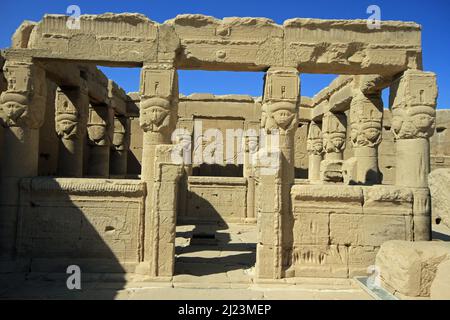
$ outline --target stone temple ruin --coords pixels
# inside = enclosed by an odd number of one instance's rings
[[[3,67],[0,83],[0,155],[1,159],[0,220],[0,272],[65,272],[68,265],[78,264],[84,272],[137,274],[153,279],[169,280],[174,275],[176,225],[187,222],[197,224],[216,222],[253,224],[257,227],[255,280],[303,277],[332,278],[350,278],[367,274],[368,267],[377,264],[386,271],[385,284],[408,296],[428,296],[430,289],[412,291],[405,283],[412,280],[397,274],[390,277],[387,265],[409,271],[407,264],[396,267],[388,250],[420,250],[414,246],[430,246],[432,218],[428,175],[430,171],[430,139],[436,131],[436,74],[422,70],[421,26],[408,22],[383,22],[381,29],[368,29],[365,20],[290,19],[279,25],[266,18],[225,18],[221,20],[201,15],[180,15],[159,25],[139,14],[82,15],[79,29],[68,28],[66,15],[47,15],[38,23],[24,22],[13,35],[11,48],[2,51],[0,63]],[[265,163],[250,161],[251,157],[265,151],[258,135],[245,134],[236,144],[242,143],[243,161],[238,162],[234,153],[225,165],[172,161],[174,152],[194,154],[195,137],[202,137],[209,128],[241,130],[245,132],[278,132],[279,146],[274,154],[279,164],[269,175]],[[258,98],[248,96],[199,94],[179,95],[177,74],[178,70],[246,71],[265,72],[263,96]],[[141,67],[140,93],[127,93],[95,66]],[[301,96],[301,73],[340,74],[330,85],[311,98]],[[433,146],[432,164],[436,167],[450,167],[447,137]],[[383,106],[381,91],[390,87],[390,106]],[[389,245],[381,257],[376,255],[385,242]],[[175,151],[181,140],[190,148]],[[449,257],[450,248],[444,246],[444,256]]]

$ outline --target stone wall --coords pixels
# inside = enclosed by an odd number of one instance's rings
[[[350,186],[342,186],[338,187],[327,185],[295,185],[291,192],[294,220],[294,238],[293,261],[296,277],[333,277],[342,278],[367,274],[367,268],[374,264],[377,251],[384,242],[393,239],[414,240],[413,218],[414,214],[414,190],[392,186],[374,186],[370,187]]]
[[[17,244],[18,256],[31,272],[55,272],[64,273],[68,265],[78,264],[84,272],[133,272],[138,263],[142,260],[142,246],[143,220],[145,189],[145,184],[140,181],[131,180],[77,179],[37,177],[22,179],[20,186],[21,207],[19,212]]]

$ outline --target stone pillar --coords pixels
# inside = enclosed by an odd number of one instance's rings
[[[57,168],[58,176],[65,177],[82,177],[83,173],[83,156],[86,131],[86,126],[89,101],[86,84],[82,80],[82,85],[78,88],[58,88],[56,95],[55,110],[55,129],[59,139],[58,163]]]
[[[260,147],[264,143],[265,146],[260,152],[265,152],[266,156],[279,154],[277,166],[272,174],[268,174],[261,170],[259,176],[258,196],[259,200],[257,221],[258,227],[258,240],[256,273],[258,278],[281,278],[289,275],[289,268],[291,264],[291,256],[293,241],[293,220],[290,199],[290,192],[295,176],[294,135],[298,125],[298,103],[300,95],[300,78],[296,68],[271,67],[266,74],[261,120],[261,126],[267,135],[271,135],[266,142],[260,141]],[[279,145],[273,149],[274,138]],[[270,193],[265,192],[271,189]],[[274,196],[266,197],[269,194]]]
[[[110,164],[110,171],[112,175],[118,176],[125,177],[127,173],[127,162],[129,146],[130,134],[130,118],[123,116],[115,116],[114,121],[114,130],[112,143],[111,147]]]
[[[140,125],[144,132],[143,141],[142,168],[141,179],[147,183],[147,195],[153,195],[153,184],[155,177],[155,163],[157,146],[163,144],[171,144],[171,135],[176,126],[178,101],[178,81],[176,69],[170,64],[146,64],[143,68],[141,74],[141,86],[140,91],[141,95],[140,110]],[[159,231],[146,227],[144,234],[144,259],[145,263],[153,261],[155,252],[152,251],[155,245],[155,235]],[[152,209],[155,205],[152,200],[151,196],[147,196],[146,200],[144,221],[145,226],[150,226],[153,224]],[[157,276],[153,269],[143,272],[147,272],[152,276]]]
[[[322,132],[320,126],[316,122],[312,121],[309,125],[307,145],[307,150],[309,155],[308,178],[310,182],[315,182],[320,181],[320,168],[322,159],[323,149],[323,141]]]
[[[113,109],[106,105],[90,105],[87,127],[89,151],[89,156],[87,172],[88,176],[96,177],[109,178],[110,148],[113,132]]]
[[[45,117],[46,89],[45,71],[37,65],[33,63],[32,59],[21,56],[16,58],[9,58],[4,65],[4,75],[7,81],[7,90],[0,95],[0,121],[4,128],[3,147],[1,154],[0,213],[0,259],[9,261],[14,258],[16,234],[18,221],[19,189],[19,181],[24,177],[36,176],[38,172],[39,143],[39,129],[42,125]],[[0,270],[15,268],[13,265],[7,266],[2,263]]]
[[[350,111],[351,139],[353,147],[355,163],[354,173],[352,182],[358,184],[377,184],[381,182],[378,164],[378,147],[381,142],[382,121],[383,115],[383,104],[380,92],[365,94],[358,89],[355,89],[355,94],[351,102]]]
[[[321,180],[327,182],[343,182],[342,166],[343,164],[343,152],[346,146],[346,140],[347,122],[345,114],[341,113],[326,112],[323,117],[322,128],[323,144],[325,155],[324,159],[321,163]]]
[[[255,194],[256,190],[255,171],[255,164],[254,162],[255,156],[258,150],[258,140],[259,138],[258,131],[253,129],[248,129],[247,134],[244,138],[244,160],[243,169],[244,177],[247,178],[247,194],[246,201],[247,209],[245,221],[249,223],[255,223],[256,221]]]
[[[391,85],[390,107],[392,112],[392,130],[395,138],[396,150],[396,186],[409,187],[423,189],[414,191],[414,240],[431,240],[431,215],[429,205],[428,175],[430,171],[430,151],[429,138],[434,134],[435,122],[437,93],[436,74],[417,70],[408,70]]]

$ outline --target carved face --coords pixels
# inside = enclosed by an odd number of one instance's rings
[[[113,144],[118,150],[122,150],[124,149],[125,139],[125,133],[123,132],[114,132],[113,139]]]
[[[21,116],[26,112],[27,108],[26,106],[14,101],[10,101],[2,104],[1,107],[2,113],[2,117],[5,122],[6,123],[10,125],[16,125]]]
[[[376,128],[368,128],[363,131],[364,132],[364,136],[370,141],[373,142],[377,141],[380,136],[381,132]]]
[[[105,145],[107,142],[107,130],[106,126],[102,125],[89,125],[87,131],[88,129],[88,133],[90,140],[92,140],[95,144],[100,145]]]
[[[258,150],[258,138],[256,137],[248,137],[248,151],[251,153],[256,153]]]
[[[433,126],[434,122],[434,118],[427,114],[417,114],[412,117],[412,121],[418,130],[422,131],[426,131],[431,127]]]
[[[77,133],[77,122],[73,121],[69,119],[64,119],[56,122],[56,130],[58,134],[59,135],[66,139],[68,139],[74,137]]]
[[[312,147],[313,151],[317,153],[321,153],[323,149],[323,144],[321,140],[317,139],[312,142]]]
[[[342,137],[338,136],[336,136],[332,138],[331,141],[336,149],[341,149],[344,145],[345,141]]]
[[[281,127],[282,129],[286,130],[291,124],[295,116],[296,115],[292,114],[289,110],[279,110],[273,113],[272,112],[272,117],[273,117],[277,125]]]
[[[141,105],[140,118],[140,124],[144,131],[148,131],[159,132],[164,128],[169,127],[170,117],[169,102],[165,100],[161,99],[151,99],[146,101]]]

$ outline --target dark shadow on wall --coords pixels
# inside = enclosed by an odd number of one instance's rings
[[[243,177],[243,165],[227,164],[228,165],[208,164],[203,163],[201,165],[193,167],[192,174],[194,176],[204,176],[225,177]]]
[[[16,245],[17,249],[15,261],[24,267],[20,272],[11,276],[0,275],[1,284],[0,299],[114,299],[118,291],[125,287],[125,267],[120,263],[118,255],[127,256],[135,253],[126,253],[122,250],[128,250],[131,242],[123,237],[123,233],[128,232],[128,236],[138,238],[138,234],[131,233],[133,229],[126,225],[125,214],[120,215],[120,209],[114,209],[114,204],[105,202],[96,199],[90,203],[86,201],[74,201],[60,186],[58,182],[52,178],[38,178],[24,179],[20,182],[21,196],[21,204],[18,217],[19,225]],[[74,272],[67,273],[69,265],[80,267],[81,290],[67,288],[67,280],[71,277],[69,283],[74,283]],[[107,281],[109,286],[101,287]]]
[[[224,273],[229,271],[252,268],[256,262],[256,238],[254,243],[233,243],[229,231],[230,225],[224,220],[220,214],[209,201],[190,191],[188,195],[198,211],[193,214],[188,213],[189,219],[178,224],[184,231],[178,231],[176,235],[178,239],[183,238],[184,245],[176,245],[176,255],[175,274],[178,275],[184,274],[196,276]],[[239,254],[222,255],[222,252],[243,252]]]

